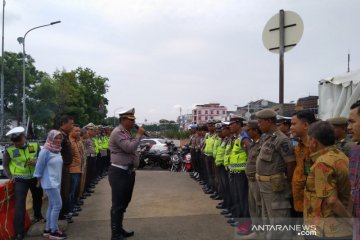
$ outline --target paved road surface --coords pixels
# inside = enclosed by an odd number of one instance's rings
[[[187,173],[174,173],[166,171],[145,171],[137,171],[135,187],[132,201],[125,215],[124,226],[126,230],[135,230],[135,236],[128,239],[137,240],[202,240],[208,239],[225,240],[235,239],[235,231],[226,223],[225,218],[220,215],[219,210],[215,208],[218,201],[211,200],[208,196],[203,193],[199,184],[191,179]],[[69,225],[67,231],[68,239],[83,239],[110,240],[110,215],[111,197],[110,188],[106,177],[96,186],[95,193],[90,198],[86,199],[83,206],[83,210],[78,217],[74,218],[75,222]],[[33,240],[44,239],[42,238],[26,238]]]

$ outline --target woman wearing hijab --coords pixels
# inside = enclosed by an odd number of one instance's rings
[[[42,187],[46,192],[48,196],[48,207],[46,217],[46,223],[43,235],[45,237],[49,237],[49,239],[66,239],[66,235],[59,230],[58,223],[59,214],[62,206],[62,202],[60,194],[61,179],[63,160],[60,152],[61,148],[62,136],[61,132],[57,130],[51,130],[48,134],[46,142],[43,149],[39,152],[38,160],[36,164],[34,176],[38,178],[38,180]]]

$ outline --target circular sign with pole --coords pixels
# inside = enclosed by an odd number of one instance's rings
[[[264,46],[271,52],[275,53],[279,53],[279,104],[284,104],[284,52],[288,51],[297,45],[301,38],[303,33],[304,28],[303,23],[299,15],[292,11],[288,11],[280,10],[279,13],[272,17],[267,23],[264,28],[262,37]]]
[[[283,27],[284,35],[284,52],[288,51],[295,47],[300,40],[303,34],[304,26],[302,20],[298,14],[294,12],[290,11],[283,11],[284,23]],[[280,21],[281,13],[278,13],[271,18],[267,23],[264,28],[262,37],[265,48],[274,53],[280,53]]]

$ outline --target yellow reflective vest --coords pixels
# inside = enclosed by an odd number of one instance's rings
[[[100,150],[99,147],[99,141],[98,137],[93,137],[92,140],[94,144],[95,148],[95,153],[97,156]]]
[[[215,138],[213,148],[213,155],[212,155],[215,160],[216,158],[216,156],[218,148],[220,145],[222,141],[222,140],[219,136],[215,136]]]
[[[8,153],[10,158],[9,167],[11,173],[13,177],[17,177],[25,179],[29,179],[33,178],[33,174],[35,170],[35,166],[28,166],[27,163],[29,160],[33,160],[37,158],[39,147],[37,143],[28,143],[26,147],[23,149],[12,146],[8,147],[6,150]]]
[[[215,140],[216,135],[214,134],[212,135],[207,135],[206,140],[205,138],[205,143],[204,154],[207,156],[213,156],[213,148]]]
[[[233,145],[233,140],[231,137],[227,142],[226,144],[224,156],[224,165],[227,169],[230,163],[230,157]]]
[[[224,139],[220,139],[222,142],[221,143],[218,147],[216,153],[215,161],[215,165],[218,166],[224,165],[225,150],[227,145],[227,141]]]
[[[234,142],[234,143],[233,147],[231,151],[230,158],[229,168],[230,172],[237,172],[244,171],[246,167],[247,157],[247,155],[245,151],[241,145],[243,139],[241,138],[237,138]]]

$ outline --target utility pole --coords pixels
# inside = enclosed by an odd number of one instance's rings
[[[0,82],[1,87],[1,91],[0,96],[1,100],[0,115],[0,138],[2,141],[4,134],[4,28],[5,4],[6,4],[5,0],[3,0],[3,5],[2,24],[2,44],[1,71],[1,84]]]

